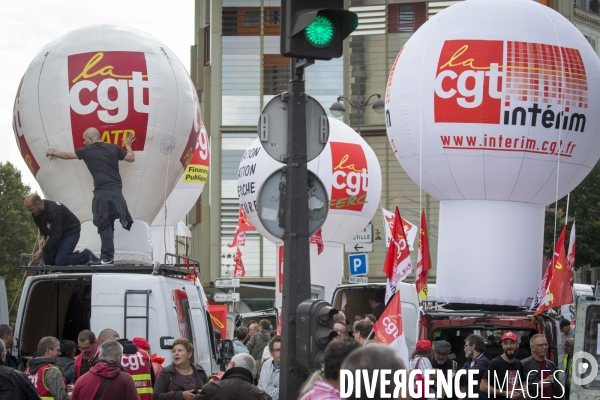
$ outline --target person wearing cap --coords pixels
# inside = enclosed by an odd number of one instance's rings
[[[484,398],[484,396],[480,396],[479,386],[486,370],[490,362],[484,353],[485,349],[485,341],[483,337],[475,334],[470,334],[465,340],[464,350],[467,361],[461,369],[467,371],[467,374],[461,376],[460,385],[462,392],[467,392],[467,384],[468,386],[467,375],[469,370],[479,371],[474,376],[478,383],[473,389],[473,393],[477,396],[475,398]],[[471,397],[465,397],[469,399]]]
[[[451,352],[451,347],[450,343],[444,340],[439,340],[434,343],[433,349],[433,355],[430,361],[434,370],[436,370],[436,373],[441,373],[445,376],[447,376],[448,371],[451,371],[451,376],[455,375],[458,369],[458,365],[456,361],[448,359]],[[453,398],[445,395],[441,398],[448,399]]]
[[[410,366],[409,370],[411,371],[415,369],[421,370],[423,378],[428,372],[433,371],[433,367],[430,361],[432,354],[432,346],[430,340],[419,340],[416,344],[415,349],[411,356],[411,359],[409,364]],[[424,383],[415,382],[419,385]],[[430,373],[430,376],[433,377],[434,375]],[[426,397],[429,398],[434,398],[432,397]],[[434,392],[432,387],[432,392]]]
[[[502,334],[501,343],[503,350],[503,354],[495,358],[489,363],[488,367],[481,380],[480,387],[480,398],[504,398],[519,399],[524,398],[524,389],[520,386],[525,378],[523,371],[523,367],[520,361],[516,357],[519,346],[519,338],[513,331]],[[496,383],[503,385],[506,379],[508,386],[497,387]]]
[[[570,326],[571,325],[570,321],[566,319],[562,319],[560,322],[560,329],[561,331],[564,335],[563,341],[570,338],[575,338],[575,328]]]
[[[553,362],[546,358],[549,346],[546,337],[542,334],[536,334],[530,338],[530,345],[532,356],[522,360],[523,370],[523,381],[528,385],[528,398],[535,399],[562,399],[564,395],[564,390],[563,385],[559,383],[557,379],[554,379],[554,374],[557,370],[556,366]]]

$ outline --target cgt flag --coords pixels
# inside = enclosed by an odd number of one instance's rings
[[[394,347],[399,356],[407,368],[410,364],[410,360],[405,335],[403,331],[403,320],[402,316],[400,291],[397,291],[388,304],[382,314],[373,327],[375,337],[378,343]]]
[[[322,236],[322,230],[320,227],[315,233],[315,234],[310,237],[310,244],[317,244],[318,254],[319,255],[323,252],[324,248],[324,244]]]
[[[402,221],[398,207],[396,207],[392,236],[384,264],[383,272],[386,274],[387,280],[385,299],[385,303],[387,304],[396,291],[398,283],[404,280],[412,270],[412,263],[410,257],[410,253],[403,227]]]
[[[235,266],[234,273],[234,277],[244,277],[245,275],[245,268],[242,261],[242,254],[239,248],[239,246],[236,251],[236,253],[234,257]]]
[[[541,301],[541,305],[533,315],[537,315],[552,308],[567,304],[573,303],[573,297],[571,281],[572,275],[568,267],[565,249],[566,234],[567,230],[567,225],[565,225],[557,243],[549,269],[553,269],[550,274],[546,292]]]
[[[234,237],[232,243],[228,245],[229,247],[244,246],[245,244],[246,234],[244,233],[251,230],[255,230],[255,227],[247,220],[245,211],[240,205],[240,210],[239,215],[238,224],[234,233]]]
[[[428,236],[426,218],[423,209],[422,211],[419,235],[417,268],[416,289],[421,299],[424,300],[427,298],[427,272],[432,266],[430,255],[428,240]]]
[[[386,248],[389,247],[392,235],[394,222],[394,213],[382,208],[383,219],[384,225],[384,231],[386,234]],[[413,245],[418,231],[418,227],[410,222],[404,219],[402,219],[403,226],[406,238],[409,245],[409,249],[412,251],[414,250]]]

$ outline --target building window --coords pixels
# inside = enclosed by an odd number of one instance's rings
[[[426,20],[426,6],[425,2],[415,2],[417,3],[393,4],[389,4],[388,21],[388,33],[411,32],[416,31]]]
[[[288,83],[290,79],[290,59],[277,54],[263,54],[263,95],[277,95],[288,90]]]
[[[264,36],[280,36],[281,13],[279,7],[264,7],[261,11],[261,7],[223,7],[222,16],[222,27],[224,36],[260,36],[262,27]]]
[[[204,28],[204,65],[209,67],[210,63],[210,27],[208,26]]]

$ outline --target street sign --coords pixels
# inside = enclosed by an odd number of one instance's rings
[[[238,293],[215,293],[214,296],[213,300],[216,302],[239,302],[240,300],[240,294]]]
[[[239,288],[240,286],[240,279],[234,278],[219,278],[215,279],[214,284],[216,288]]]
[[[258,129],[258,136],[262,145],[265,150],[271,157],[280,162],[286,162],[286,158],[288,151],[288,110],[290,106],[288,99],[288,93],[283,93],[282,95],[272,98],[264,108],[259,118]],[[305,98],[306,112],[305,110],[306,120],[307,161],[311,161],[319,155],[324,148],[328,140],[329,134],[329,122],[325,111],[319,102],[310,96],[306,95]]]
[[[259,219],[267,231],[275,237],[282,239],[284,234],[285,220],[285,199],[287,186],[285,168],[281,168],[269,176],[259,189],[257,198],[258,202],[257,206]],[[308,215],[309,235],[313,235],[324,224],[327,217],[329,200],[327,192],[323,184],[317,176],[308,170],[308,181],[306,187],[308,191]],[[291,212],[296,212],[296,210],[291,210]]]
[[[363,253],[359,254],[352,254],[348,256],[349,267],[351,276],[358,275],[364,275],[368,274],[368,259],[367,254]]]
[[[360,276],[353,276],[349,277],[349,282],[351,284],[364,284],[368,283],[368,277]]]
[[[369,223],[363,230],[354,237],[350,243],[372,243],[373,241],[373,227],[372,223]]]
[[[358,253],[369,252],[373,252],[373,243],[347,243],[349,244],[345,244],[345,252],[350,253]]]

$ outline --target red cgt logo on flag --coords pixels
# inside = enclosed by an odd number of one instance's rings
[[[82,135],[87,128],[94,127],[100,131],[102,141],[122,146],[122,141],[128,133],[136,138],[132,146],[134,151],[144,151],[150,109],[149,98],[149,83],[145,55],[141,52],[109,51],[103,52],[99,51],[72,55],[68,57],[69,100],[70,107],[71,127],[75,149],[83,147]]]
[[[362,211],[364,205],[367,201],[367,196],[369,181],[368,167],[366,157],[362,146],[358,144],[338,142],[331,142],[333,183],[330,204],[330,209],[335,210],[339,210]]]

